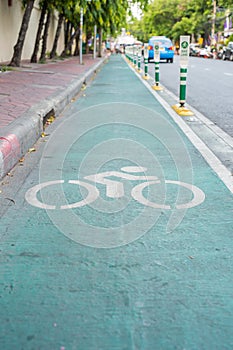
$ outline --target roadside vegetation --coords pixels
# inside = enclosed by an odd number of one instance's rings
[[[216,2],[213,0],[152,0],[145,10],[143,11],[141,19],[133,18],[127,29],[142,42],[147,42],[150,37],[154,35],[164,35],[170,37],[174,42],[178,42],[180,35],[190,35],[192,39],[192,42],[196,42],[201,37],[204,46],[210,39],[211,33],[214,24],[214,33],[222,33],[224,29],[224,24],[227,16],[232,19],[233,7],[233,0],[217,0]],[[214,12],[214,4],[216,6]]]
[[[41,10],[41,14],[38,26],[35,30],[37,32],[34,47],[31,58],[31,62],[44,62],[47,56],[51,58],[57,57],[57,45],[63,25],[65,30],[65,42],[63,51],[61,55],[63,57],[73,54],[77,55],[79,50],[80,20],[81,9],[83,9],[84,19],[84,30],[87,40],[92,35],[94,25],[96,25],[99,38],[99,45],[102,46],[102,41],[108,35],[113,35],[121,28],[126,25],[126,19],[130,12],[130,5],[137,2],[142,9],[146,6],[148,0],[143,0],[139,1],[135,0],[107,0],[40,0],[39,5]],[[9,66],[20,66],[23,47],[29,23],[35,2],[35,0],[22,0],[22,5],[24,9],[24,14],[20,30],[14,47],[14,51]],[[52,13],[56,11],[58,15],[58,21],[56,33],[54,39],[53,47],[50,53],[47,52],[47,40]],[[71,49],[74,43],[76,46],[73,53]],[[42,41],[42,48],[39,54],[39,48]]]

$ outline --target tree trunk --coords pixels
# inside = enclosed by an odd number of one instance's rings
[[[72,50],[73,40],[76,38],[74,37],[71,41],[72,35],[73,27],[74,26],[70,25],[69,35],[69,39],[67,43],[67,48],[66,52],[70,55],[72,54]]]
[[[38,54],[41,37],[44,24],[45,17],[47,9],[47,4],[48,3],[44,2],[42,7],[41,14],[38,27],[36,39],[33,53],[31,57],[31,63],[36,63],[37,61],[37,56]]]
[[[80,39],[78,34],[75,39],[75,45],[74,56],[78,56],[79,54],[79,49]]]
[[[57,46],[59,37],[61,32],[63,20],[63,14],[61,13],[60,12],[59,16],[56,32],[55,36],[52,50],[50,54],[50,59],[54,58],[56,54]]]
[[[51,15],[51,10],[48,10],[47,13],[47,17],[44,30],[43,37],[42,49],[40,59],[40,61],[42,61],[46,59],[47,40],[49,27],[50,23]]]
[[[102,57],[102,28],[100,28],[98,29],[99,39],[99,46],[98,53],[98,57]]]
[[[64,25],[64,48],[66,47],[69,40],[69,35],[70,31],[69,27],[70,29],[70,22],[66,22],[65,20]]]
[[[27,3],[25,11],[23,17],[20,30],[19,33],[17,42],[14,47],[14,52],[11,61],[10,60],[9,66],[19,67],[20,66],[22,53],[24,43],[28,27],[35,0],[28,0]]]
[[[65,57],[67,54],[67,53],[72,46],[74,38],[75,39],[78,35],[79,37],[79,35],[80,30],[78,26],[77,28],[73,34],[70,39],[67,43],[62,53],[61,52],[61,57]]]
[[[92,37],[92,33],[89,29],[89,31],[87,31],[86,36],[86,54],[89,54],[90,48],[88,44],[89,39],[93,38]]]

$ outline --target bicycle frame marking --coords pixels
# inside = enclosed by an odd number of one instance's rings
[[[106,196],[110,198],[120,198],[124,196],[124,187],[122,183],[118,181],[107,179],[105,178],[110,177],[118,177],[124,179],[136,181],[139,180],[155,180],[159,179],[155,176],[147,176],[133,175],[116,171],[107,171],[109,172],[105,172],[97,174],[86,176],[83,178],[90,181],[101,184],[106,185]],[[126,168],[128,169],[131,167]]]
[[[133,199],[142,204],[157,209],[169,210],[173,207],[165,204],[152,202],[143,196],[143,191],[147,186],[160,184],[161,182],[156,176],[134,175],[125,172],[124,171],[135,173],[136,172],[142,172],[148,169],[139,167],[124,167],[120,169],[124,172],[116,171],[109,171],[97,174],[85,176],[84,179],[95,183],[101,184],[106,186],[106,195],[107,197],[116,199],[121,198],[125,195],[124,190],[124,184],[118,181],[107,178],[110,177],[115,177],[132,181],[145,180],[147,181],[134,186],[131,191],[131,195]],[[64,180],[57,180],[53,181],[50,181],[39,184],[29,189],[25,194],[25,198],[30,205],[47,210],[53,210],[58,209],[62,210],[79,208],[92,203],[100,196],[99,190],[93,185],[83,181],[75,180],[69,180],[68,183],[71,184],[78,185],[85,188],[88,192],[86,198],[80,201],[75,203],[58,206],[46,204],[38,200],[37,195],[39,191],[51,185],[64,184]],[[188,209],[196,206],[202,203],[205,199],[205,195],[203,191],[194,185],[174,180],[164,180],[165,184],[171,184],[183,187],[191,191],[193,195],[193,197],[191,201],[181,204],[174,205],[176,209]]]

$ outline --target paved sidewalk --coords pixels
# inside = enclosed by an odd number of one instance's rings
[[[44,64],[33,64],[29,62],[23,62],[20,68],[0,73],[0,180],[8,172],[37,140],[40,136],[43,130],[43,120],[48,114],[58,115],[81,89],[84,82],[88,82],[106,58],[107,57],[93,59],[92,55],[83,55],[83,65],[80,65],[78,57],[69,58],[64,60],[54,60]]]

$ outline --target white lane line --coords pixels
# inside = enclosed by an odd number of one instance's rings
[[[212,121],[206,117],[192,106],[191,106],[187,103],[186,102],[186,107],[194,112],[195,116],[197,120],[199,119],[202,123],[210,129],[220,138],[227,144],[232,148],[233,148],[233,137],[232,137],[219,127]],[[175,101],[177,100],[177,96],[173,93],[170,91],[166,89],[166,93],[172,97]]]
[[[148,88],[155,96],[169,114],[184,133],[189,139],[194,146],[195,146],[205,159],[209,165],[215,172],[229,190],[233,193],[233,187],[232,174],[206,145],[192,130],[185,122],[184,120],[180,118],[176,112],[172,110],[170,106],[166,101],[161,98],[159,94],[155,91],[151,91],[148,85]],[[144,83],[145,86],[145,82]]]
[[[229,76],[233,76],[233,74],[231,73],[229,73],[225,72],[224,75]]]

